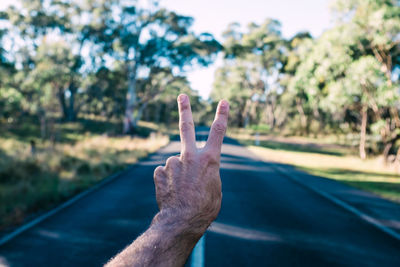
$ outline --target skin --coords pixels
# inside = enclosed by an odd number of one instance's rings
[[[183,94],[178,96],[179,118],[179,124],[181,140],[181,155],[168,158],[165,166],[160,166],[155,169],[154,178],[157,202],[160,210],[155,216],[148,230],[110,261],[106,266],[183,266],[197,242],[209,226],[216,218],[220,210],[222,197],[220,176],[219,172],[221,148],[227,125],[229,109],[229,103],[223,100],[219,103],[206,145],[200,149],[196,148],[194,126],[189,98]]]

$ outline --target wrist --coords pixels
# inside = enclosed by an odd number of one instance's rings
[[[152,222],[152,228],[155,229],[170,233],[174,235],[180,235],[189,238],[199,239],[204,233],[207,229],[211,222],[211,221],[198,217],[200,216],[195,217],[187,216],[178,212],[172,210],[164,209],[157,213]]]

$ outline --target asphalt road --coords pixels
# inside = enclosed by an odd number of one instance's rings
[[[221,171],[223,187],[223,200],[221,212],[218,218],[205,235],[203,251],[200,255],[206,266],[400,266],[400,242],[362,220],[358,217],[302,186],[276,171],[273,163],[266,163],[259,160],[243,147],[238,145],[234,140],[226,139],[223,148]],[[175,141],[143,162],[134,166],[114,180],[21,234],[0,247],[0,266],[100,266],[128,244],[144,231],[157,211],[152,174],[155,167],[165,163],[166,158],[179,152],[179,143]]]

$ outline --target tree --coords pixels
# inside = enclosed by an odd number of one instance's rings
[[[387,154],[387,147],[391,147],[400,136],[398,136],[398,109],[394,108],[399,101],[398,82],[393,74],[393,69],[399,66],[399,42],[395,40],[400,28],[400,7],[393,1],[337,1],[334,8],[338,12],[338,25],[326,32],[313,44],[297,69],[289,87],[294,91],[305,93],[306,104],[314,108],[313,116],[322,121],[326,120],[321,114],[333,121],[348,118],[347,114],[352,113],[356,119],[360,135],[359,149],[361,158],[366,158],[366,143],[368,130],[380,133],[381,141],[384,145],[384,154]]]
[[[126,69],[127,77],[127,89],[124,122],[124,133],[133,133],[142,114],[143,107],[147,106],[150,99],[155,96],[155,90],[145,90],[139,98],[139,81],[143,82],[145,80],[151,83],[153,75],[159,75],[161,70],[170,69],[174,75],[185,69],[185,67],[195,64],[206,65],[212,62],[214,56],[220,48],[219,44],[208,32],[197,35],[188,30],[193,23],[193,19],[159,7],[158,1],[147,1],[146,5],[136,0],[133,5],[120,1],[114,1],[115,9],[110,9],[102,15],[109,18],[104,20],[109,27],[102,33],[109,33],[117,38],[102,43],[105,50],[114,60],[122,62]]]
[[[76,120],[79,107],[76,103],[76,95],[80,87],[79,78],[84,74],[81,68],[83,64],[82,50],[84,45],[84,38],[76,38],[79,23],[72,23],[80,16],[79,9],[73,2],[67,3],[60,1],[42,1],[38,0],[30,1],[22,0],[20,10],[13,6],[9,7],[3,15],[8,21],[13,26],[11,30],[14,38],[17,40],[11,53],[14,57],[15,62],[19,65],[18,72],[20,77],[29,77],[25,80],[19,80],[24,85],[20,88],[18,83],[15,84],[15,89],[20,91],[25,94],[28,99],[46,100],[50,101],[54,98],[42,98],[43,95],[50,95],[42,88],[28,90],[29,84],[34,87],[37,86],[44,86],[43,83],[51,83],[50,90],[54,90],[53,94],[59,101],[59,106],[64,120],[69,121]],[[45,103],[32,103],[32,106],[39,106],[43,107]],[[38,97],[32,99],[32,93],[37,93]],[[43,114],[43,109],[39,109],[41,114]]]
[[[280,23],[275,20],[267,19],[260,25],[251,22],[247,28],[247,32],[242,32],[238,23],[232,23],[225,32],[224,50],[225,60],[224,65],[216,71],[214,86],[212,94],[213,99],[226,98],[231,102],[232,110],[237,110],[235,117],[238,126],[245,127],[250,123],[257,124],[261,118],[259,110],[263,107],[268,111],[266,116],[271,127],[275,127],[275,117],[274,112],[276,104],[277,95],[280,89],[279,82],[279,74],[283,66],[285,48],[283,39],[280,32]]]
[[[29,105],[29,109],[38,114],[42,123],[45,123],[48,112],[55,113],[61,108],[63,118],[69,121],[74,121],[83,102],[82,99],[77,105],[76,100],[76,95],[78,92],[77,84],[80,84],[81,77],[78,70],[81,66],[82,62],[78,55],[74,55],[67,44],[61,41],[57,42],[47,42],[45,38],[44,41],[38,48],[34,57],[32,58],[35,65],[35,68],[28,72],[26,76],[20,78],[20,87],[23,93],[33,100]]]
[[[14,120],[15,115],[19,113],[19,107],[21,100],[22,96],[19,92],[12,88],[11,84],[12,82],[12,78],[15,72],[15,68],[14,64],[7,59],[7,51],[3,47],[3,36],[7,35],[7,30],[0,30],[0,120],[5,119],[11,122]]]
[[[285,113],[283,117],[282,122],[287,121],[287,117],[290,117],[291,123],[294,124],[293,128],[301,134],[310,134],[310,114],[311,107],[308,105],[307,96],[302,86],[295,86],[293,83],[296,72],[302,62],[307,59],[307,56],[310,52],[313,43],[312,36],[306,32],[302,32],[297,34],[286,43],[287,49],[287,54],[282,71],[282,76],[280,80],[280,84],[284,90],[281,95],[279,105]]]

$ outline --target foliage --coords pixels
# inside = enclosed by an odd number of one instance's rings
[[[21,0],[19,7],[11,6],[0,14],[0,18],[7,27],[0,31],[0,40],[4,46],[0,51],[0,65],[1,91],[7,91],[1,94],[0,103],[3,108],[0,115],[4,120],[16,122],[26,114],[37,116],[42,126],[43,138],[50,138],[52,134],[47,132],[54,120],[76,121],[80,115],[101,115],[111,119],[116,118],[125,122],[125,133],[134,131],[137,123],[144,112],[149,113],[149,104],[157,98],[158,102],[171,101],[160,96],[180,92],[170,89],[180,82],[187,90],[188,84],[185,80],[185,71],[192,65],[209,65],[221,47],[211,34],[205,33],[196,34],[190,30],[194,18],[180,15],[159,6],[158,1],[133,1],[129,2],[117,0],[109,1],[61,1]],[[12,102],[5,99],[8,95],[13,95]]]
[[[278,90],[277,83],[277,77],[283,66],[284,54],[285,49],[284,45],[284,41],[281,35],[279,21],[267,19],[260,25],[252,23],[247,26],[246,32],[242,31],[239,24],[235,23],[230,25],[224,34],[225,42],[223,43],[225,60],[224,65],[217,70],[215,74],[214,87],[211,97],[215,99],[225,98],[230,102],[231,106],[233,121],[237,126],[244,127],[265,117],[262,111],[265,109],[269,120],[273,125],[275,122],[274,113],[268,112],[276,103],[276,95]]]
[[[278,22],[267,19],[263,25],[250,24],[246,33],[242,32],[238,24],[230,24],[225,34],[224,50],[225,64],[216,71],[212,99],[227,98],[231,103],[233,111],[233,123],[239,126],[268,124],[272,130],[283,131],[299,134],[359,133],[359,153],[361,158],[366,158],[367,153],[382,153],[387,162],[391,153],[396,153],[394,149],[400,137],[400,86],[399,82],[400,64],[400,44],[399,40],[400,24],[400,6],[397,0],[356,0],[346,1],[338,0],[333,2],[332,9],[336,18],[336,25],[322,34],[319,38],[313,40],[308,33],[300,33],[285,41],[280,34]],[[400,147],[397,153],[397,161],[400,162]]]

